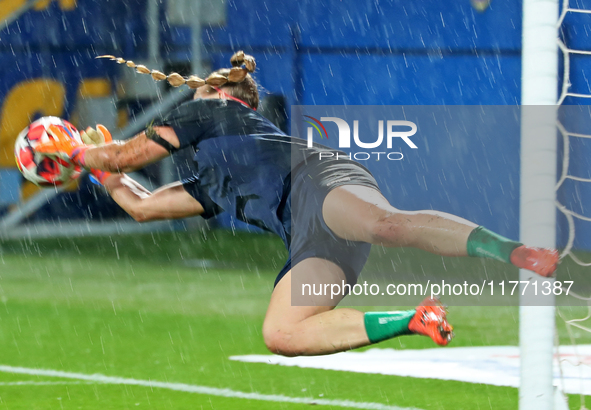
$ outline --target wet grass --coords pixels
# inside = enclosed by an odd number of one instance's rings
[[[267,354],[261,335],[261,327],[275,276],[287,257],[281,242],[270,236],[218,231],[207,234],[209,238],[187,234],[163,234],[58,240],[3,242],[0,246],[0,363],[4,365],[182,383],[266,394],[371,402],[430,410],[510,409],[517,407],[517,389],[458,382],[284,367],[229,361],[229,355]],[[0,372],[0,409],[141,409],[304,409],[310,405],[267,402],[172,391],[150,387],[92,383],[37,385],[6,385],[1,383],[20,381],[76,381],[54,378]],[[450,315],[458,335],[454,346],[513,345],[518,343],[518,308],[510,306],[452,308]],[[410,336],[384,342],[379,347],[419,349],[434,347],[428,339]],[[420,267],[435,270],[442,260],[404,251],[400,263],[416,263],[416,257],[421,259]],[[588,343],[591,339],[583,332],[577,332],[578,341]],[[578,399],[571,398],[571,409],[579,408]],[[562,326],[559,334],[566,336]]]

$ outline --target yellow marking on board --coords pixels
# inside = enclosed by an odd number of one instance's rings
[[[89,78],[81,81],[78,91],[78,98],[89,98],[108,97],[111,93],[111,83],[108,79],[102,78]]]
[[[27,3],[27,0],[0,0],[0,21],[4,21],[16,11]],[[57,0],[59,4],[60,9],[64,11],[70,11],[76,9],[77,5],[77,0]],[[37,3],[33,9],[37,11],[41,11],[46,9],[51,5],[52,0],[42,0],[38,3]]]
[[[27,0],[0,0],[0,22],[5,20],[22,6],[26,3]]]
[[[77,0],[56,0],[59,4],[60,9],[65,11],[69,11],[74,10],[77,6]],[[39,11],[47,9],[50,5],[53,0],[42,0],[34,6],[34,10]]]
[[[11,89],[5,98],[0,113],[0,167],[15,168],[14,155],[14,144],[19,133],[32,121],[36,114],[40,116],[62,116],[65,98],[65,87],[60,83],[51,79],[37,79],[20,83]]]

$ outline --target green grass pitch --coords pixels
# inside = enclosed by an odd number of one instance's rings
[[[230,355],[266,354],[261,328],[274,279],[286,256],[280,241],[270,236],[212,230],[206,236],[183,233],[33,241],[0,242],[0,365],[36,369],[47,369],[89,375],[97,374],[143,381],[155,381],[216,388],[248,393],[341,401],[346,400],[428,410],[516,409],[518,389],[458,382],[352,373],[236,362],[228,359]],[[266,401],[183,391],[125,383],[113,383],[40,375],[0,372],[0,409],[310,409],[310,404]],[[518,343],[518,308],[503,307],[456,307],[450,310],[450,320],[458,331],[453,346],[509,345]],[[427,338],[408,336],[381,343],[380,347],[421,349],[435,347]],[[395,256],[405,263],[437,267],[442,258],[405,250]],[[570,396],[571,410],[580,408],[579,397]],[[590,343],[591,337],[582,333],[579,342]],[[559,327],[560,338],[566,343],[565,329]],[[448,264],[475,263],[443,260]],[[320,408],[343,408],[329,405]]]

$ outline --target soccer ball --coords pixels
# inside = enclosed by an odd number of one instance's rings
[[[80,175],[81,169],[57,156],[39,153],[35,151],[37,144],[49,142],[51,137],[48,131],[48,126],[53,125],[59,127],[69,136],[82,144],[80,135],[77,129],[67,121],[57,117],[51,117],[49,116],[40,118],[21,131],[16,140],[15,147],[15,157],[18,168],[27,180],[41,187],[54,186],[58,186],[75,179]]]

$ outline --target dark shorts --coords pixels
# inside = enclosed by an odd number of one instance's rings
[[[372,245],[364,242],[348,241],[337,237],[325,223],[322,214],[323,201],[331,190],[340,186],[349,185],[360,185],[369,187],[379,190],[376,180],[367,169],[357,162],[341,159],[337,160],[325,159],[313,159],[292,173],[291,184],[291,192],[288,198],[291,210],[291,241],[289,247],[289,259],[275,280],[275,285],[295,266],[300,262],[308,258],[319,258],[331,261],[343,269],[349,284],[354,285],[366,262]]]

